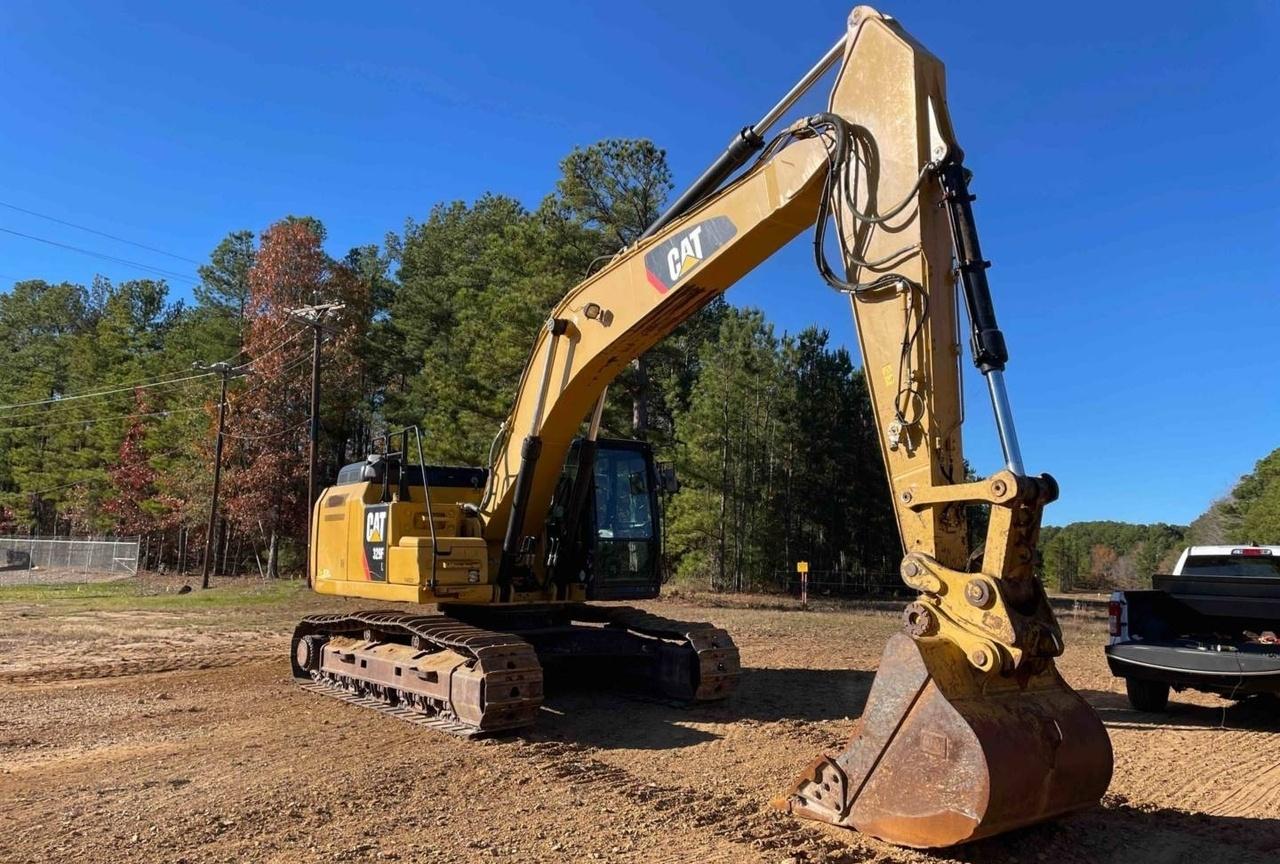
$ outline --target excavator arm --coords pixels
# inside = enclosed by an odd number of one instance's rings
[[[1027,650],[1043,654],[1047,643],[1062,644],[1049,614],[1030,622],[1005,610],[1007,599],[1029,608],[1038,587],[1031,571],[1042,506],[1057,495],[1052,478],[1024,475],[1002,377],[1007,354],[995,317],[971,210],[966,176],[947,112],[943,65],[892,21],[867,7],[855,9],[846,35],[801,84],[840,60],[828,112],[801,119],[774,139],[755,164],[728,186],[713,188],[765,142],[756,130],[777,118],[779,108],[739,137],[722,160],[633,246],[563,297],[538,335],[495,450],[480,511],[491,554],[490,568],[503,583],[531,573],[540,584],[557,539],[546,537],[547,512],[572,442],[589,416],[587,439],[594,439],[606,387],[628,364],[801,232],[813,228],[818,270],[852,305],[897,521],[907,555],[902,574],[911,586],[941,598],[941,582],[991,598],[978,626],[970,609],[951,610],[931,598],[917,616],[923,627],[948,629],[985,668],[1014,668]],[[972,357],[988,381],[1008,468],[987,480],[967,484],[961,445],[962,407],[958,302],[961,296],[969,312]],[[972,503],[992,506],[982,571],[1004,580],[1000,585],[965,575],[970,556],[965,510]],[[833,221],[839,254],[841,277],[827,263],[827,225]],[[997,616],[1006,622],[996,638],[985,638]]]
[[[813,229],[817,270],[851,303],[905,558],[901,577],[921,595],[904,613],[904,633],[891,639],[855,737],[842,755],[818,758],[780,804],[801,815],[852,827],[907,845],[943,846],[1002,831],[1097,802],[1111,778],[1111,750],[1105,731],[1090,707],[1060,679],[1052,660],[1063,651],[1062,636],[1033,567],[1042,509],[1058,495],[1053,478],[1025,474],[1004,386],[1007,351],[993,311],[963,163],[947,111],[943,65],[891,19],[867,7],[855,8],[845,36],[783,101],[786,106],[833,64],[840,63],[827,111],[795,122],[766,146],[762,133],[783,111],[778,109],[736,138],[728,153],[639,241],[563,298],[538,336],[495,452],[479,514],[500,586],[545,585],[556,578],[559,538],[547,535],[547,510],[573,440],[591,417],[579,459],[589,461],[606,387],[629,363],[802,231]],[[960,304],[967,310],[969,352],[988,384],[1006,467],[987,479],[968,481],[962,451]],[[972,573],[966,511],[977,504],[990,510],[980,565]],[[758,160],[732,182],[724,181],[762,147]]]

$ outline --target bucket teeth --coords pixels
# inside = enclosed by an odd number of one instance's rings
[[[1092,708],[1064,682],[1050,663],[1037,673],[1015,678],[980,672],[969,665],[960,650],[944,639],[915,639],[900,633],[889,640],[857,731],[846,750],[836,757],[819,756],[798,779],[781,805],[800,816],[855,829],[896,844],[924,848],[949,846],[985,837],[1098,803],[1111,778],[1113,753],[1104,727]]]
[[[774,802],[776,806],[803,817],[836,824],[843,824],[848,796],[846,775],[832,757],[821,755],[814,760],[797,780],[790,795],[786,798]]]

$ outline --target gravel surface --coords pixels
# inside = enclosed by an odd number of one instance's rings
[[[612,693],[590,693],[553,682],[536,729],[516,738],[468,743],[299,690],[290,683],[286,655],[292,621],[306,612],[340,606],[302,593],[283,603],[254,607],[68,612],[36,603],[0,605],[10,621],[0,651],[0,862],[228,862],[501,861],[736,862],[1121,862],[1133,864],[1273,861],[1280,844],[1280,713],[1272,702],[1234,706],[1215,697],[1181,694],[1167,716],[1133,712],[1102,661],[1105,619],[1069,618],[1063,674],[1103,714],[1116,748],[1116,775],[1102,808],[940,854],[912,851],[777,813],[768,804],[818,752],[840,750],[862,706],[884,641],[896,626],[897,616],[883,612],[691,606],[689,601],[641,604],[660,614],[710,620],[731,630],[742,651],[744,674],[738,693],[725,704],[686,709]]]

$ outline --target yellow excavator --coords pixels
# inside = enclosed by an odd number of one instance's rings
[[[660,490],[672,484],[645,443],[598,437],[606,387],[629,363],[802,231],[811,228],[818,274],[851,303],[904,553],[900,576],[919,596],[905,609],[903,631],[889,640],[856,731],[842,754],[818,757],[776,803],[794,813],[916,847],[947,847],[1098,803],[1112,776],[1112,751],[1100,718],[1055,670],[1064,640],[1033,567],[1042,509],[1059,494],[1052,477],[1025,473],[1003,378],[1008,353],[994,313],[962,159],[947,109],[943,66],[892,18],[859,5],[841,39],[759,122],[737,134],[728,149],[639,239],[562,298],[541,330],[486,469],[426,465],[416,429],[388,435],[378,452],[343,470],[314,506],[308,570],[318,593],[439,607],[433,614],[391,610],[307,617],[297,627],[292,646],[293,673],[309,688],[465,737],[533,724],[541,702],[544,665],[634,682],[677,700],[725,698],[739,678],[739,654],[727,632],[706,624],[671,621],[631,607],[592,603],[657,597],[660,589]],[[973,361],[986,379],[1006,467],[986,479],[967,481],[961,446],[961,304]],[[800,118],[766,141],[766,135],[815,82],[838,66],[827,111]],[[979,554],[971,554],[965,508],[989,505],[989,525]]]

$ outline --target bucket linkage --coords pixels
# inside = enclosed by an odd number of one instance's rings
[[[1097,713],[1062,679],[1053,662],[1063,651],[1061,631],[1026,555],[1006,560],[1005,552],[1036,536],[1042,505],[1056,496],[1056,484],[1046,475],[1033,479],[1002,471],[989,481],[995,491],[983,573],[958,572],[917,551],[907,555],[902,566],[903,581],[922,593],[904,612],[904,632],[893,636],[886,647],[861,718],[846,749],[837,756],[819,756],[776,804],[800,816],[847,827],[897,844],[918,847],[944,847],[1004,832],[1098,803],[1110,782],[1113,764],[1109,738]]]

